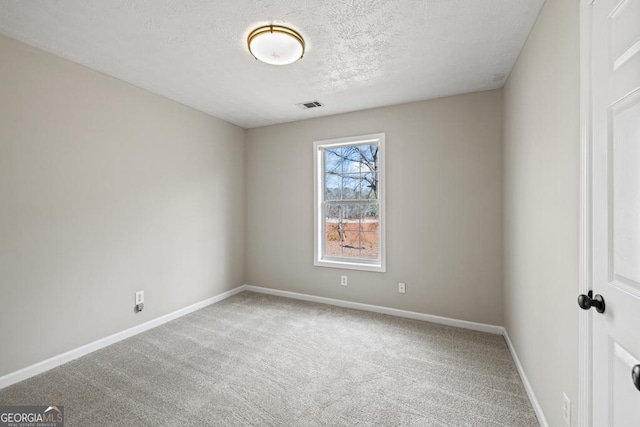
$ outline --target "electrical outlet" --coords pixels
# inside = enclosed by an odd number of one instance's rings
[[[406,292],[406,284],[404,282],[400,282],[399,284],[398,282],[398,292],[402,294],[405,294]]]
[[[563,417],[565,422],[567,426],[571,426],[571,403],[569,399],[565,393],[563,393]]]
[[[139,291],[135,293],[135,299],[134,312],[136,313],[140,313],[144,308],[144,291]]]
[[[341,285],[344,286],[348,286],[348,277],[346,275],[342,275],[344,276],[341,276]]]

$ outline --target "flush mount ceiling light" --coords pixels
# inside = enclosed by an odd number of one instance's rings
[[[302,58],[305,51],[305,42],[301,35],[292,29],[283,26],[271,25],[267,25],[253,30],[249,35],[247,41],[249,50],[254,57],[259,60],[268,64],[277,65],[283,65],[290,64]]]

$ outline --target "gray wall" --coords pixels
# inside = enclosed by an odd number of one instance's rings
[[[244,271],[244,130],[235,126],[62,59],[0,36],[0,241],[0,376],[200,301],[242,284]],[[134,291],[145,290],[146,309],[138,315],[133,314]]]
[[[538,399],[551,426],[565,426],[562,416],[562,391],[566,392],[573,404],[573,426],[577,420],[577,327],[579,192],[579,2],[572,0],[547,0],[504,90],[505,196],[505,325]]]
[[[420,312],[497,325],[502,324],[502,92],[489,91],[247,130],[247,184],[248,206],[246,276],[247,284]],[[386,132],[387,246],[387,273],[365,272],[313,266],[313,200],[312,141],[379,132]],[[407,294],[397,294],[398,281],[407,282]],[[343,273],[349,277],[349,287],[340,286],[340,277]]]

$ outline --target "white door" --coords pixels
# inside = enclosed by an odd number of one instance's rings
[[[596,0],[592,6],[591,57],[593,196],[592,220],[593,224],[593,293],[603,296],[606,310],[600,314],[592,307],[593,325],[593,427],[640,427],[640,377],[635,386],[633,371],[640,368],[640,337],[640,0]]]

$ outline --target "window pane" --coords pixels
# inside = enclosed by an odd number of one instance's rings
[[[363,205],[363,214],[361,222],[361,235],[360,237],[361,245],[365,248],[362,250],[363,258],[372,259],[377,259],[379,255],[379,207],[376,203],[369,205]]]
[[[344,200],[377,199],[377,174],[378,162],[376,145],[359,145],[326,149],[324,150],[325,162],[325,200]]]
[[[343,257],[348,258],[363,258],[360,254],[360,250],[359,249],[355,249],[348,247],[344,247],[343,250]]]
[[[352,220],[346,219],[341,222],[342,227],[342,230],[347,231],[353,232],[354,231],[360,231],[360,223],[358,220]]]
[[[360,180],[357,175],[345,174],[343,180],[343,187],[342,200],[348,200],[359,199],[360,193]]]
[[[339,175],[333,174],[325,174],[325,200],[340,200],[341,198],[342,179]]]
[[[344,232],[344,240],[343,247],[345,248],[358,250],[362,248],[360,244],[360,231],[356,229],[357,230],[349,230]]]
[[[379,225],[378,212],[379,208],[377,204],[368,204],[352,203],[336,204],[326,203],[326,208],[325,231],[325,248],[327,256],[340,256],[349,258],[378,259],[379,253]]]
[[[371,232],[362,232],[360,237],[362,249],[361,250],[361,257],[367,259],[377,259],[379,255],[379,239],[377,229],[377,224],[368,228],[376,230]]]
[[[329,203],[325,203],[324,206],[324,210],[325,218],[328,220],[334,220],[331,222],[338,222],[338,220],[341,216],[341,206],[339,205]]]
[[[379,208],[378,204],[368,204],[363,206],[363,222],[368,223],[378,223],[379,219]]]
[[[362,199],[377,199],[377,180],[373,173],[364,173],[361,178],[362,180],[361,186],[362,190]]]
[[[337,224],[333,223],[327,223],[325,245],[325,252],[327,256],[341,256],[341,252],[342,248],[341,245],[340,234],[338,230]]]

